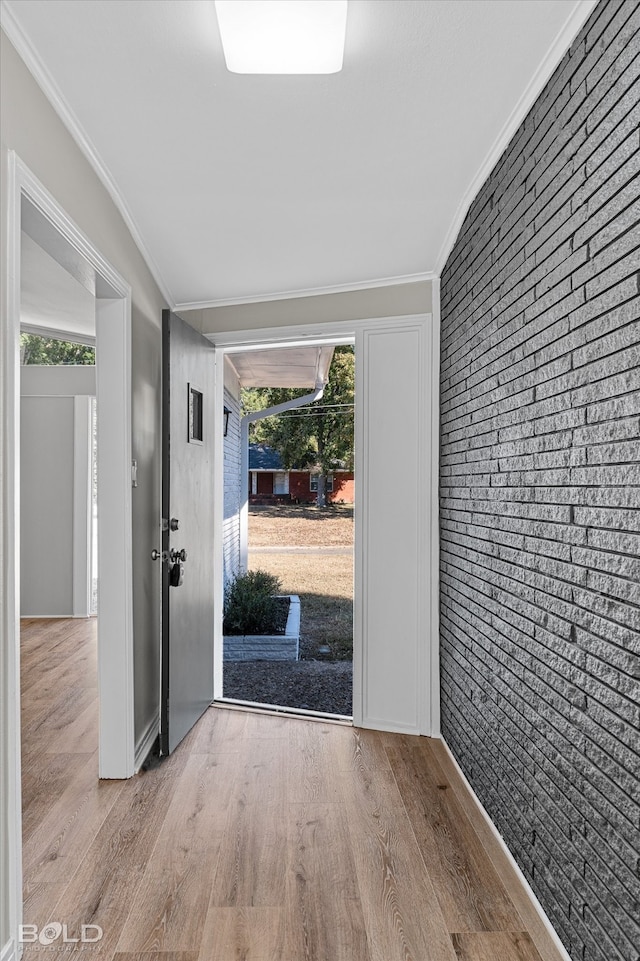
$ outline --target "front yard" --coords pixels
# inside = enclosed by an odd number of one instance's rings
[[[269,507],[255,507],[249,510],[249,568],[265,570],[281,578],[283,593],[299,594],[301,603],[301,659],[348,660],[352,659],[353,607],[353,509],[345,507],[318,508],[289,506]]]
[[[253,506],[249,508],[249,547],[255,547],[283,545],[304,547],[311,546],[353,547],[353,525],[354,511],[352,507],[337,505],[321,509],[309,506],[281,505],[279,506]]]
[[[343,716],[352,715],[353,555],[353,509],[342,507],[320,508],[293,506],[251,507],[249,514],[249,567],[275,573],[281,580],[283,593],[299,595],[301,604],[300,661],[245,661],[224,663],[223,696],[239,700]]]

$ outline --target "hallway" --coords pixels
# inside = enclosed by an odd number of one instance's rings
[[[51,945],[25,944],[24,959],[97,958],[118,961],[471,961],[556,961],[559,957],[504,857],[470,799],[439,741],[356,729],[349,726],[212,707],[178,749],[162,766],[123,782],[97,781],[95,620],[29,620],[22,623],[23,773],[25,923],[43,928],[48,921],[67,926]],[[62,939],[80,937],[81,925],[98,925],[104,933],[98,942],[62,944]]]

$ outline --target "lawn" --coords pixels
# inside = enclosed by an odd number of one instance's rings
[[[277,506],[254,506],[249,509],[249,547],[285,545],[290,546],[323,546],[352,547],[354,542],[353,507],[333,506],[324,509],[306,506],[286,505]]]
[[[290,506],[251,508],[249,512],[249,568],[269,571],[281,579],[283,593],[299,594],[301,601],[301,658],[306,659],[347,660],[352,658],[353,614],[353,509],[344,507],[319,508]],[[318,552],[306,553],[304,548],[319,548]],[[321,552],[324,546],[334,551]],[[260,547],[270,549],[261,552]]]

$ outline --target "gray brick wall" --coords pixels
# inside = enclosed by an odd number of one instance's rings
[[[574,961],[636,961],[640,956],[640,362],[640,4],[635,0],[610,0],[597,6],[475,199],[442,275],[441,434],[441,655],[443,736],[511,849]]]
[[[240,464],[240,403],[226,387],[224,393],[224,405],[230,410],[227,435],[224,439],[224,500],[223,545],[224,583],[225,587],[233,576],[240,570],[240,530],[239,515],[241,491]]]

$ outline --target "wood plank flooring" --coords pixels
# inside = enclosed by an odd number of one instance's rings
[[[48,922],[66,926],[67,939],[80,936],[82,924],[100,926],[104,936],[94,943],[63,943],[64,931],[50,944],[25,944],[24,958],[117,961],[560,961],[558,953],[496,841],[474,805],[440,741],[368,731],[322,721],[211,708],[176,751],[163,765],[122,783],[97,779],[97,742],[95,621],[28,620],[22,622],[23,793],[25,923],[43,928]]]

